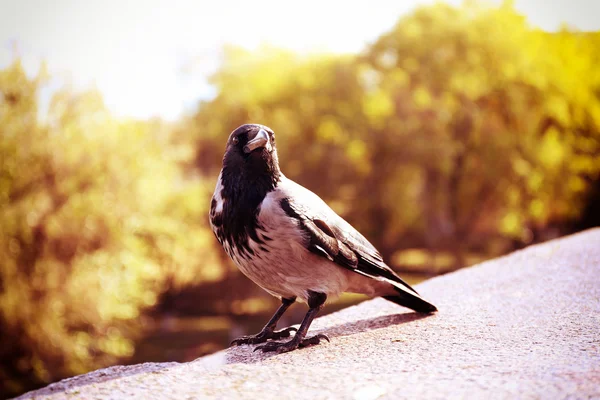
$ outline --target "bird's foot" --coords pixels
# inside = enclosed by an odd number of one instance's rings
[[[289,327],[280,331],[275,331],[271,329],[267,328],[255,335],[250,335],[241,337],[236,339],[231,342],[231,345],[235,345],[238,346],[244,344],[255,344],[264,343],[271,339],[273,340],[277,340],[291,336],[291,332],[297,331],[297,328]]]
[[[320,344],[321,340],[325,340],[330,341],[326,335],[322,334],[319,334],[314,336],[300,340],[301,339],[297,336],[286,342],[270,342],[256,347],[253,351],[261,350],[264,352],[272,352],[283,353],[291,351],[297,349]]]

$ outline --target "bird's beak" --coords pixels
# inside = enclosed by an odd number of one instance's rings
[[[268,133],[264,129],[260,129],[259,131],[253,139],[247,142],[243,149],[245,153],[249,153],[258,148],[263,147],[267,149],[267,151],[271,152],[272,146],[270,142]]]

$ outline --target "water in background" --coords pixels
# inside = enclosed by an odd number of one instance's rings
[[[232,340],[243,335],[258,333],[276,309],[276,304],[272,311],[258,313],[254,315],[230,316],[186,316],[164,313],[155,317],[152,322],[153,326],[149,333],[136,344],[135,354],[129,363],[134,364],[145,362],[186,362],[228,347]],[[326,315],[367,300],[367,296],[352,294],[343,294],[339,299],[325,306],[319,316]],[[299,303],[292,306],[280,321],[277,328],[281,329],[287,326],[300,323],[307,310],[305,305]],[[426,279],[427,275],[415,274],[402,274],[402,278],[412,286]]]

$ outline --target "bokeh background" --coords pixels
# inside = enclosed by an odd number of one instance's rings
[[[0,397],[12,396],[56,380],[109,365],[150,361],[187,361],[225,347],[233,337],[259,330],[278,303],[241,275],[219,247],[208,225],[208,208],[228,133],[240,124],[258,121],[276,130],[282,168],[286,175],[316,192],[379,248],[390,265],[413,283],[539,242],[600,224],[600,3],[577,1],[454,2],[436,3],[425,1],[390,2],[373,0],[362,3],[308,1],[289,6],[273,1],[175,2],[2,2],[0,14]],[[327,311],[363,300],[356,296],[344,296]],[[305,310],[297,305],[283,323],[297,323]]]

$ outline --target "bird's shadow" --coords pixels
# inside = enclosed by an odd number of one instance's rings
[[[431,316],[433,314],[425,314],[414,312],[407,313],[386,315],[378,317],[350,322],[328,328],[318,330],[318,333],[325,333],[329,338],[344,336],[348,336],[368,331],[384,328],[393,325],[398,325],[415,321]]]
[[[363,319],[313,331],[312,334],[317,333],[321,333],[326,335],[331,339],[337,337],[343,337],[384,328],[394,325],[399,325],[412,322],[432,316],[434,314],[425,314],[414,312],[409,313],[393,314],[367,319]],[[260,351],[254,352],[255,345],[244,345],[237,347],[230,347],[224,353],[225,357],[221,361],[226,364],[239,363],[255,363],[271,357],[277,355],[277,353],[264,353]]]

